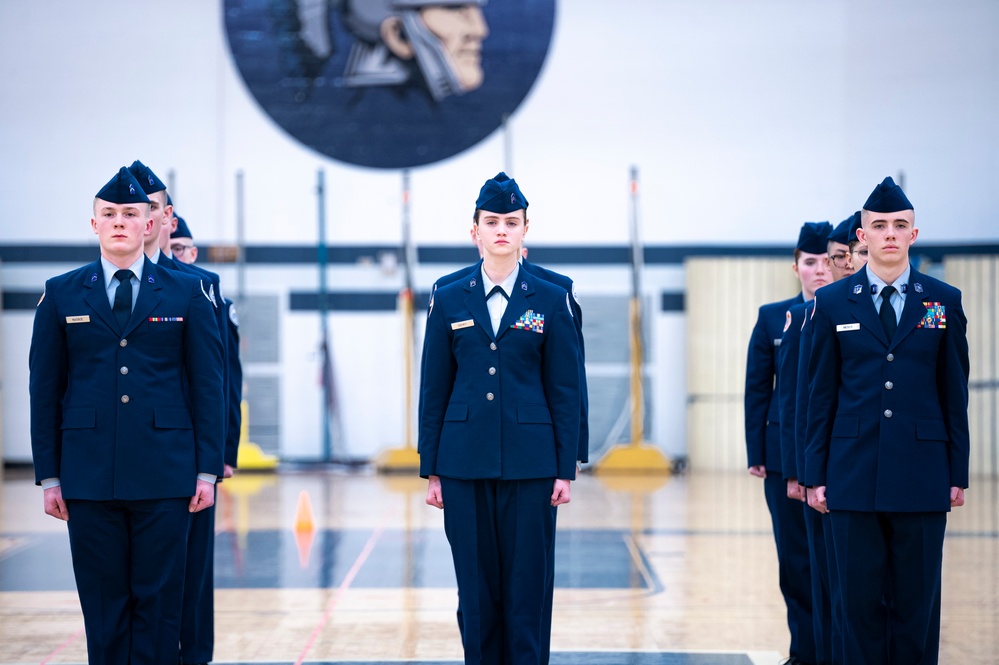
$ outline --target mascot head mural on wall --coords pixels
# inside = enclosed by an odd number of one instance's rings
[[[389,0],[225,0],[225,27],[236,66],[255,99],[275,122],[302,143],[335,159],[352,164],[378,168],[405,168],[433,163],[458,154],[488,137],[522,102],[537,79],[547,54],[554,26],[555,0]]]

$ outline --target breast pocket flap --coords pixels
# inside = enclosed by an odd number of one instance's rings
[[[62,420],[61,429],[71,429],[94,428],[96,425],[96,410],[93,408],[69,408],[64,411]]]
[[[468,408],[466,404],[454,403],[448,405],[444,418],[445,421],[463,421],[467,420]]]
[[[187,409],[183,408],[159,407],[155,409],[154,416],[155,427],[160,428],[185,429],[192,429],[192,424],[190,414]]]
[[[523,404],[518,406],[518,423],[527,423],[552,424],[551,416],[548,407],[545,405]]]

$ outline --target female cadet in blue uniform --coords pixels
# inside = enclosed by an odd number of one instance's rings
[[[523,270],[518,263],[527,226],[526,201],[514,180],[488,180],[482,188],[476,205],[483,260],[468,276],[435,291],[426,326],[419,443],[422,476],[429,479],[427,503],[444,510],[445,531],[451,546],[462,612],[465,663],[534,665],[546,662],[548,627],[543,625],[552,600],[548,593],[548,556],[554,544],[556,507],[570,501],[570,480],[575,478],[580,419],[580,376],[578,343],[567,291]]]
[[[809,222],[802,225],[795,251],[793,269],[802,285],[802,292],[793,298],[761,306],[749,344],[745,390],[745,428],[749,473],[764,479],[765,496],[771,516],[778,557],[779,583],[787,608],[788,625],[791,637],[790,650],[791,663],[815,663],[815,647],[811,611],[811,589],[808,548],[805,536],[804,516],[800,502],[788,498],[782,467],[777,387],[774,380],[778,370],[777,355],[789,308],[812,298],[815,290],[829,282],[829,274],[826,262],[827,241],[831,226],[828,222]]]
[[[917,235],[912,204],[891,178],[884,178],[862,207],[860,238],[868,245],[869,261],[866,268],[817,292],[809,327],[812,331],[804,477],[810,507],[830,514],[843,607],[844,661],[851,664],[902,663],[936,664],[938,655],[942,553],[947,511],[962,504],[969,477],[968,383],[969,363],[965,316],[959,290],[910,267],[909,250]]]
[[[86,629],[90,665],[176,665],[188,530],[192,514],[213,505],[215,478],[223,472],[222,380],[222,346],[211,305],[199,278],[158,267],[143,256],[143,235],[151,226],[149,200],[134,177],[124,167],[95,197],[92,227],[100,242],[100,260],[48,281],[36,311],[29,355],[32,450],[36,481],[43,486],[45,513],[67,521],[74,571]]]

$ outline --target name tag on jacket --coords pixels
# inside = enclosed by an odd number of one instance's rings
[[[462,321],[456,322],[451,324],[451,329],[456,330],[474,326],[474,320],[469,319]]]
[[[839,324],[835,327],[837,332],[842,332],[849,331],[860,330],[860,323],[852,323],[850,324]]]
[[[66,316],[66,324],[85,323],[89,323],[90,319],[89,315],[82,315],[78,316]]]

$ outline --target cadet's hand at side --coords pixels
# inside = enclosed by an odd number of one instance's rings
[[[786,493],[788,498],[794,500],[805,501],[805,494],[804,487],[798,483],[796,479],[787,479],[787,488]]]
[[[214,504],[214,484],[203,480],[198,479],[196,487],[196,492],[189,502],[189,512],[194,513],[210,507]]]
[[[807,502],[809,506],[821,513],[828,513],[828,510],[826,500],[826,486],[818,486],[809,491],[806,489]]]
[[[570,494],[570,480],[556,479],[553,486],[553,493],[551,497],[551,506],[556,506],[569,503],[571,499]]]
[[[234,473],[234,467],[228,464],[224,464],[224,469],[223,478],[231,478]]]
[[[950,505],[953,507],[959,507],[965,505],[964,489],[959,487],[950,487],[950,498],[951,500]]]
[[[442,509],[444,507],[442,495],[440,476],[431,475],[429,477],[428,490],[426,500],[426,504]]]
[[[762,478],[766,478],[766,470],[765,466],[761,465],[757,465],[749,467],[749,473],[754,476]]]
[[[43,490],[44,510],[45,513],[62,520],[68,521],[69,517],[67,507],[62,497],[60,485]]]

